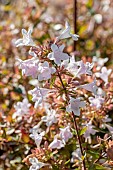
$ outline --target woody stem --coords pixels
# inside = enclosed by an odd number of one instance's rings
[[[83,148],[82,147],[81,140],[79,135],[79,131],[77,125],[76,119],[74,114],[72,111],[73,122],[74,120],[74,126],[76,130],[77,134],[77,136],[80,148],[82,157],[84,157]],[[63,83],[61,76],[58,70],[57,71],[57,66],[56,68],[58,77],[59,77],[61,83],[65,93],[67,100],[66,104],[67,102],[68,104],[69,97],[67,93],[67,90],[64,84]],[[82,161],[84,169],[85,170],[86,170],[85,159],[85,157]]]

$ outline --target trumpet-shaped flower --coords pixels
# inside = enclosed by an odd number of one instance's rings
[[[97,70],[100,70],[101,67],[105,65],[104,64],[108,61],[108,58],[99,58],[95,56],[94,56],[92,61],[95,63],[97,63]]]
[[[55,44],[53,44],[52,43],[51,48],[53,52],[48,54],[48,58],[51,60],[55,60],[54,61],[57,65],[61,65],[61,61],[69,59],[69,55],[65,53],[63,53],[64,47],[66,46],[62,45],[59,47]]]
[[[71,58],[70,56],[70,61],[67,60],[62,63],[62,64],[71,74],[76,75],[78,68],[78,62],[75,62],[74,54]]]
[[[79,116],[80,114],[80,108],[81,108],[85,107],[86,103],[83,101],[81,101],[81,98],[77,98],[77,99],[71,97],[69,103],[69,104],[66,108],[67,113],[68,112],[72,112],[75,114],[73,115]]]
[[[38,62],[40,61],[35,58],[31,58],[33,59],[24,60],[23,62],[20,58],[19,60],[18,58],[19,64],[20,69],[22,69],[22,75],[31,76],[33,77],[31,78],[37,78],[38,74]]]
[[[72,152],[72,156],[71,161],[73,163],[76,161],[74,160],[78,160],[82,161],[82,156],[80,148],[77,148],[76,150]]]
[[[18,103],[14,105],[14,107],[16,111],[16,113],[15,111],[12,117],[15,119],[17,116],[23,116],[24,114],[28,114],[29,110],[29,108],[31,105],[28,101],[27,97],[26,99],[25,97],[22,102],[16,102]]]
[[[86,90],[91,92],[95,94],[96,95],[97,95],[97,91],[98,87],[96,85],[96,80],[95,80],[91,83],[78,86],[81,88],[87,89]]]
[[[23,38],[19,39],[15,42],[16,46],[16,47],[23,46],[34,46],[35,45],[31,37],[32,29],[31,30],[29,27],[28,32],[24,29],[22,29],[22,32]]]
[[[61,141],[63,140],[58,139],[55,135],[53,142],[50,143],[49,148],[54,149],[60,149],[66,145]]]
[[[111,74],[112,70],[113,69],[108,69],[108,71],[106,67],[102,67],[102,68],[100,73],[95,73],[97,77],[99,77],[106,83],[108,83],[108,76]]]
[[[60,128],[60,134],[59,135],[63,142],[66,143],[69,139],[73,137],[73,135],[70,130],[70,127],[68,126],[65,128]]]
[[[56,42],[62,39],[73,37],[71,38],[75,41],[79,40],[78,39],[79,35],[75,34],[71,34],[71,32],[70,34],[71,28],[68,22],[66,22],[65,25],[66,29],[61,33],[61,35],[56,38]]]
[[[45,135],[45,131],[44,131],[40,133],[38,133],[36,129],[33,129],[32,134],[30,134],[30,136],[34,141],[35,139],[35,142],[38,148],[39,147],[40,147],[41,142],[44,135]]]
[[[38,79],[39,81],[46,80],[50,79],[51,78],[51,74],[54,74],[56,71],[57,70],[53,67],[49,67],[49,64],[46,60],[44,63],[40,63],[38,68],[39,74],[38,75]]]
[[[78,64],[80,67],[77,72],[76,75],[77,76],[79,77],[80,75],[85,74],[92,75],[91,69],[93,68],[93,63],[86,62],[85,65],[81,59],[80,63],[79,61]]]
[[[32,101],[35,102],[35,106],[33,107],[37,108],[39,105],[40,104],[42,103],[45,98],[46,98],[49,91],[48,89],[44,88],[35,87],[34,89],[29,91],[29,95],[30,94],[33,96]]]
[[[87,129],[84,134],[85,141],[89,140],[90,142],[91,140],[90,134],[91,135],[95,135],[95,134],[97,131],[93,128],[95,128],[94,124],[93,126],[91,121],[88,123],[87,123],[86,127],[87,125]]]
[[[38,170],[44,166],[49,165],[42,162],[38,161],[39,160],[35,157],[32,158],[29,158],[29,160],[31,164],[31,165],[29,170]]]
[[[53,123],[57,123],[58,121],[57,117],[59,116],[57,115],[55,110],[50,110],[48,109],[46,110],[47,116],[44,116],[40,119],[44,122],[46,122],[46,126],[50,127]]]
[[[91,106],[97,108],[95,109],[100,109],[102,105],[103,104],[105,99],[100,96],[96,96],[94,97],[89,97],[89,100],[91,104],[89,105]]]

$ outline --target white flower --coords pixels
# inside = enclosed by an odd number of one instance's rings
[[[40,119],[44,122],[46,122],[46,126],[50,127],[53,123],[57,123],[58,121],[57,117],[59,116],[57,115],[55,110],[50,110],[48,109],[46,110],[47,116],[44,116]]]
[[[30,136],[34,141],[35,139],[35,142],[38,148],[39,146],[40,148],[41,140],[42,142],[42,138],[45,134],[45,131],[44,131],[40,133],[39,133],[36,131],[38,130],[33,128],[32,130],[32,134],[30,134]]]
[[[80,116],[80,108],[86,107],[85,106],[86,103],[83,101],[81,101],[81,98],[77,98],[77,99],[71,97],[69,103],[69,104],[66,108],[67,113],[68,112],[72,112],[75,114],[73,115]]]
[[[33,57],[33,58],[27,60],[21,61],[23,60],[19,59],[18,58],[19,64],[20,69],[22,69],[22,75],[31,76],[33,77],[31,78],[37,78],[38,74],[38,64],[39,60]]]
[[[86,124],[87,129],[84,134],[85,135],[83,135],[86,141],[90,138],[90,135],[95,135],[95,134],[97,131],[93,128],[95,128],[94,124],[93,126],[91,120],[88,124],[87,122],[87,126]]]
[[[38,170],[44,166],[49,165],[38,161],[39,160],[35,157],[32,158],[29,158],[29,160],[31,164],[30,169],[28,170]]]
[[[108,71],[106,67],[102,67],[101,72],[102,73],[95,73],[96,76],[101,78],[105,83],[108,83],[108,76],[111,74],[112,70],[113,69],[108,69]]]
[[[76,161],[74,160],[78,160],[82,161],[82,157],[81,159],[82,156],[80,148],[77,148],[76,150],[72,152],[72,156],[71,161],[73,163]]]
[[[14,119],[18,116],[23,116],[24,114],[28,114],[29,112],[29,108],[31,105],[28,101],[27,97],[26,99],[25,97],[22,102],[16,102],[18,103],[14,105],[14,107],[16,111],[16,113],[15,111],[12,117]]]
[[[34,46],[34,43],[31,37],[32,29],[30,29],[29,27],[28,32],[24,29],[22,29],[22,33],[23,37],[22,39],[19,39],[15,42],[16,46],[16,47],[23,46]]]
[[[40,104],[42,103],[45,98],[46,100],[47,95],[49,91],[48,89],[44,88],[35,87],[34,89],[29,91],[29,95],[30,94],[33,96],[32,101],[36,103],[35,104],[34,108],[37,108],[39,105]]]
[[[66,62],[64,61],[62,65],[67,69],[71,74],[76,75],[78,68],[78,62],[75,62],[75,59],[74,54],[71,58],[70,56],[70,61],[66,60]],[[63,65],[63,64],[64,64],[65,65]]]
[[[60,134],[59,135],[63,142],[66,143],[69,139],[73,137],[73,135],[70,130],[70,127],[68,126],[64,128],[60,128]]]
[[[89,105],[91,106],[97,108],[95,109],[100,109],[102,105],[103,104],[105,99],[100,96],[96,96],[94,97],[89,97],[89,100],[91,104]]]
[[[80,67],[77,72],[76,75],[77,76],[79,77],[80,75],[85,74],[92,75],[91,69],[93,68],[93,63],[86,62],[85,65],[81,59],[80,63],[79,61],[78,64]]]
[[[94,17],[95,21],[99,24],[103,23],[102,22],[102,15],[100,14],[95,14]]]
[[[40,63],[38,68],[39,74],[38,75],[38,79],[39,81],[46,80],[50,79],[51,78],[51,74],[54,74],[56,71],[57,70],[53,67],[49,67],[49,64],[46,60],[44,63]]]
[[[50,143],[49,148],[54,149],[60,149],[65,146],[63,142],[61,141],[63,140],[57,139],[57,137],[55,135],[53,142]]]
[[[77,41],[79,36],[80,35],[72,34],[71,33],[70,34],[71,28],[68,22],[66,22],[65,25],[66,29],[61,33],[61,35],[56,38],[56,42],[62,39],[68,38],[72,37],[73,40]]]
[[[64,47],[66,46],[62,45],[59,47],[55,44],[53,44],[52,43],[51,48],[53,52],[48,54],[48,58],[51,60],[55,60],[54,61],[57,65],[61,65],[61,61],[69,59],[69,55],[65,53],[63,53]]]
[[[104,64],[108,61],[108,58],[101,58],[94,56],[92,62],[97,63],[97,68],[95,69],[100,70],[101,67],[105,65]]]
[[[97,95],[97,91],[98,87],[96,85],[96,80],[92,81],[94,82],[88,84],[80,85],[79,88],[83,88],[86,89],[86,90],[91,92],[95,94],[96,95]]]

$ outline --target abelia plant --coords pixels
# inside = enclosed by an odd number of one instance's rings
[[[77,42],[79,36],[75,34],[70,33],[71,29],[70,25],[66,21],[66,29],[56,38],[54,42],[48,44],[47,47],[40,47],[34,44],[33,40],[31,38],[31,31],[29,28],[28,32],[22,28],[23,39],[16,40],[16,46],[31,46],[29,53],[32,57],[31,59],[25,60],[18,59],[20,67],[22,70],[22,75],[29,76],[33,77],[34,82],[37,78],[37,84],[34,89],[29,91],[29,94],[32,95],[32,101],[35,102],[34,107],[35,110],[41,109],[43,110],[43,114],[36,126],[29,129],[30,136],[33,140],[37,148],[28,156],[26,161],[24,161],[30,165],[30,170],[37,170],[42,168],[46,166],[50,169],[65,169],[68,167],[69,169],[74,167],[80,170],[85,170],[89,168],[93,170],[95,168],[104,168],[99,161],[103,155],[99,155],[106,151],[104,147],[100,148],[100,153],[93,155],[91,148],[93,145],[90,146],[91,142],[91,137],[95,135],[99,130],[95,121],[97,109],[101,113],[104,102],[112,103],[113,101],[105,95],[103,97],[103,91],[99,92],[99,88],[98,78],[96,81],[96,77],[101,79],[109,85],[109,75],[111,74],[111,70],[107,70],[103,65],[107,60],[103,61],[101,71],[97,77],[97,72],[93,73],[93,69],[94,63],[84,62],[83,60],[77,61],[75,60],[76,56],[72,56],[64,52],[63,53],[65,45],[61,44],[61,40],[71,38]],[[30,103],[29,105],[27,100],[25,104],[24,109],[18,108],[18,104],[21,107],[25,99],[24,99],[22,103],[18,103],[14,106],[16,110],[16,114],[15,119],[19,112],[29,112]],[[110,132],[112,135],[112,130],[109,125],[105,125],[105,120],[103,119],[105,126]],[[94,144],[98,143],[99,139],[96,138],[93,142]],[[98,116],[103,116],[102,113]],[[106,160],[104,157],[104,163]]]

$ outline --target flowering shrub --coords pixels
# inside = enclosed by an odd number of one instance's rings
[[[71,29],[69,24],[66,21],[66,28],[53,42],[41,47],[36,45],[31,38],[31,31],[22,29],[23,38],[16,41],[16,46],[30,46],[30,52],[31,58],[23,61],[18,58],[18,63],[23,75],[32,77],[34,83],[36,80],[35,88],[29,91],[27,97],[35,103],[29,118],[31,105],[25,97],[22,102],[18,102],[15,106],[16,112],[12,115],[15,122],[19,117],[22,122],[22,118],[27,119],[27,112],[29,119],[29,137],[28,142],[32,142],[35,146],[31,153],[23,161],[30,166],[30,170],[46,169],[85,169],[103,169],[110,168],[112,164],[109,159],[112,159],[109,148],[112,144],[109,146],[110,139],[112,140],[112,126],[108,124],[111,120],[106,113],[113,109],[113,102],[112,98],[113,94],[113,86],[112,82],[109,82],[112,70],[103,66],[106,61],[99,67],[95,66],[99,66],[98,61],[92,63],[82,60],[76,62],[76,56],[67,54],[63,51],[65,47],[61,42],[62,39],[73,38],[73,40],[77,41],[79,36],[75,34],[70,33]],[[39,116],[38,121],[34,119],[35,115]],[[105,131],[110,131],[108,136]],[[100,137],[100,132],[104,134]]]

